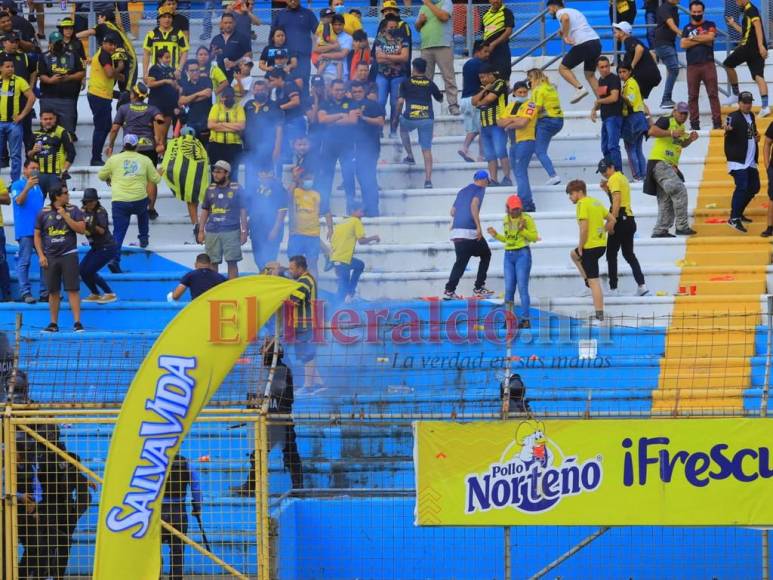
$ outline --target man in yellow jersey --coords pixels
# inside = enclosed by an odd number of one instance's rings
[[[634,252],[634,236],[636,232],[636,224],[631,206],[630,183],[623,173],[614,166],[612,159],[605,158],[598,162],[597,173],[602,175],[601,187],[609,196],[611,205],[610,212],[616,219],[616,223],[607,240],[607,251],[606,256],[608,267],[608,276],[611,295],[617,294],[618,280],[617,257],[618,251],[622,249],[622,255],[631,268],[635,280],[637,284],[637,296],[643,296],[649,294],[639,262]]]
[[[88,101],[92,112],[94,127],[92,139],[92,149],[90,165],[95,166],[103,166],[102,151],[112,124],[112,102],[114,85],[123,74],[119,69],[123,65],[120,61],[115,63],[112,57],[115,52],[119,39],[113,32],[108,32],[103,38],[102,45],[97,51],[91,61],[91,69],[87,92]]]
[[[529,90],[527,81],[517,81],[514,86],[514,96],[515,102],[511,105],[507,114],[498,120],[499,126],[506,130],[515,130],[514,139],[511,145],[510,156],[519,196],[526,212],[536,211],[529,180],[528,167],[536,148],[537,105],[529,99]]]
[[[61,181],[66,181],[69,177],[68,171],[75,157],[76,152],[68,131],[58,123],[57,114],[51,110],[43,109],[40,116],[40,130],[33,132],[33,146],[27,154],[28,158],[35,159],[40,165],[39,183],[41,188],[46,195],[53,187],[59,187]]]
[[[35,96],[28,82],[22,78],[14,74],[14,62],[13,57],[4,53],[0,59],[0,151],[5,151],[8,143],[11,165],[11,180],[15,181],[20,178],[22,165],[23,133],[23,121],[30,113],[36,100]],[[26,103],[22,104],[22,96],[26,99]]]
[[[511,72],[511,55],[509,43],[514,25],[514,16],[511,10],[504,6],[503,0],[489,0],[490,8],[481,19],[481,31],[483,35],[483,39],[489,46],[491,51],[489,61],[498,72],[499,78],[509,84]]]
[[[144,51],[143,62],[143,72],[147,83],[147,76],[151,66],[157,64],[159,51],[166,49],[170,52],[172,59],[171,66],[181,72],[186,61],[187,53],[189,49],[188,40],[183,32],[173,26],[174,10],[169,6],[165,5],[159,9],[158,18],[158,26],[146,34],[143,46]]]
[[[238,167],[242,151],[242,141],[241,134],[246,125],[246,116],[243,107],[236,102],[233,87],[226,87],[221,94],[221,100],[211,107],[208,119],[208,126],[210,133],[208,148],[208,154],[210,159],[227,161],[232,167],[234,177],[238,176]]]
[[[738,77],[735,69],[738,65],[746,63],[752,76],[759,88],[762,108],[759,117],[770,115],[767,86],[764,76],[765,62],[768,56],[767,43],[759,10],[748,0],[736,0],[737,5],[742,11],[742,23],[740,27],[731,15],[726,16],[727,24],[742,36],[740,43],[727,57],[723,63],[732,90],[732,94],[725,104],[731,105],[737,103],[739,94]]]
[[[293,340],[295,364],[303,367],[304,382],[302,386],[308,389],[314,387],[318,389],[322,387],[322,381],[315,362],[317,346],[314,341],[314,332],[315,324],[321,324],[325,321],[317,322],[315,318],[315,308],[317,297],[317,283],[315,278],[309,270],[306,258],[302,255],[291,255],[288,270],[291,277],[302,285],[299,289],[302,295],[301,297],[295,296],[291,297],[291,301],[294,306],[292,317],[294,334]],[[296,365],[296,375],[298,369]]]
[[[507,105],[507,96],[509,89],[507,81],[497,78],[497,69],[491,64],[485,64],[480,69],[479,76],[481,83],[481,87],[478,93],[472,96],[471,104],[479,110],[481,131],[480,137],[488,167],[490,179],[489,185],[495,187],[501,184],[497,181],[498,163],[501,164],[503,176],[501,186],[513,186],[510,177],[510,164],[507,151],[507,137],[504,129],[497,124],[498,119],[505,114]]]
[[[606,251],[607,239],[607,234],[614,229],[616,222],[615,218],[599,200],[587,196],[587,184],[582,180],[572,180],[567,184],[566,191],[571,201],[576,207],[576,215],[579,227],[579,239],[578,246],[570,252],[570,257],[590,290],[592,295],[595,312],[595,320],[601,323],[604,319],[604,304],[603,293],[599,277],[599,261]]]
[[[364,210],[361,202],[354,202],[352,209],[348,218],[335,227],[331,242],[330,262],[335,269],[338,285],[337,296],[338,300],[344,300],[347,304],[353,301],[359,279],[364,269],[364,262],[354,257],[355,248],[357,243],[365,245],[380,242],[379,235],[366,236],[362,220]]]
[[[684,126],[689,110],[687,103],[678,102],[670,117],[661,117],[649,128],[648,136],[655,139],[650,151],[645,180],[643,184],[643,193],[657,196],[658,204],[658,217],[652,234],[652,238],[670,238],[675,236],[669,232],[670,227],[676,223],[676,235],[692,235],[696,233],[689,225],[688,210],[688,195],[683,176],[679,170],[678,165],[682,150],[699,138],[697,132],[686,133]]]

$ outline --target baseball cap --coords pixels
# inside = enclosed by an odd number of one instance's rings
[[[62,33],[57,30],[58,31],[54,31],[49,34],[49,43],[53,43],[63,41],[63,37]]]
[[[126,145],[132,146],[136,146],[138,143],[138,139],[137,135],[128,133],[130,134],[125,134],[123,138],[123,143]]]
[[[7,33],[2,37],[3,42],[4,41],[16,41],[20,40],[18,34],[14,31],[12,31]]]
[[[381,8],[381,12],[382,12],[386,9],[391,9],[398,10],[398,6],[396,0],[384,0],[384,1]]]
[[[679,102],[675,105],[674,109],[676,112],[683,113],[687,113],[689,112],[689,108],[687,103],[685,102]]]
[[[325,8],[321,10],[320,11],[320,16],[321,18],[326,17],[331,17],[335,15],[335,11],[333,9],[329,8]]]
[[[214,164],[213,169],[216,168],[222,169],[228,172],[229,174],[231,171],[231,165],[227,162],[223,160],[219,160]]]
[[[522,209],[523,205],[521,200],[519,196],[515,195],[510,195],[506,201],[506,205],[508,209]]]
[[[143,98],[147,97],[149,93],[149,89],[143,81],[138,81],[132,88],[133,92],[140,97]]]
[[[85,188],[83,193],[82,202],[95,201],[99,200],[98,191],[94,188]]]
[[[108,42],[112,44],[118,45],[120,41],[118,35],[112,32],[105,34],[102,41],[103,43]]]
[[[626,34],[631,35],[632,33],[632,27],[630,23],[624,21],[624,22],[615,23],[611,26],[614,26],[612,27],[618,29]]]
[[[490,178],[488,172],[484,170],[480,170],[474,173],[473,180],[478,181],[476,180],[481,180],[486,179],[484,180],[490,181]]]
[[[74,27],[74,21],[71,17],[66,17],[61,19],[57,25],[57,26],[61,28],[64,27]]]
[[[174,9],[170,6],[164,5],[159,8],[158,12],[158,16],[167,15],[174,15]]]
[[[753,95],[751,92],[747,91],[743,91],[739,94],[738,98],[739,102],[750,103],[754,101]]]
[[[607,171],[610,167],[614,167],[614,161],[609,158],[602,158],[598,163],[596,173],[602,174]]]
[[[189,126],[185,126],[181,131],[181,135],[184,136],[196,136],[196,132],[194,128]]]

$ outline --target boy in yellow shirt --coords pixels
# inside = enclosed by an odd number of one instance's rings
[[[632,75],[630,65],[623,63],[618,66],[618,73],[623,84],[622,88],[623,110],[623,121],[621,133],[628,156],[634,181],[643,181],[646,174],[647,160],[643,152],[643,146],[644,138],[650,128],[647,119],[649,111],[641,93],[638,82]]]
[[[377,235],[371,236],[365,236],[365,231],[361,219],[364,214],[363,205],[355,201],[350,217],[335,227],[331,242],[330,261],[335,269],[338,282],[337,299],[350,303],[354,298],[357,285],[364,268],[364,263],[360,260],[353,257],[357,243],[364,244],[379,243],[381,238]]]
[[[605,254],[607,242],[607,234],[615,228],[616,219],[599,200],[587,196],[587,184],[582,180],[572,180],[567,184],[566,191],[570,200],[576,207],[576,213],[579,229],[579,242],[577,247],[569,253],[571,258],[592,294],[596,321],[602,322],[604,318],[603,293],[599,278],[599,260]]]
[[[300,255],[305,257],[310,271],[315,279],[317,275],[317,262],[321,251],[327,252],[320,238],[320,193],[314,189],[314,177],[311,171],[305,170],[296,177],[290,200],[289,223],[290,228],[287,249],[287,256],[293,256]],[[328,232],[332,231],[332,215],[329,213],[325,215]]]

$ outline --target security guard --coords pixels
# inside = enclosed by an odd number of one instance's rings
[[[173,26],[174,10],[171,6],[164,5],[158,11],[158,26],[146,35],[143,45],[144,52],[143,69],[146,78],[151,66],[158,62],[158,54],[160,50],[167,49],[172,57],[172,67],[181,71],[185,62],[189,46],[185,33]]]
[[[53,111],[45,108],[41,113],[41,128],[33,133],[33,147],[28,151],[27,156],[37,161],[40,167],[39,184],[43,192],[47,194],[50,189],[59,185],[61,181],[65,181],[70,177],[68,171],[75,157],[76,152],[68,131],[58,123],[58,115]]]
[[[183,534],[187,534],[188,524],[188,517],[186,507],[186,501],[189,487],[191,494],[192,516],[201,517],[202,496],[197,472],[191,468],[186,457],[178,453],[172,463],[167,480],[162,506],[161,518]],[[162,528],[162,544],[169,544],[170,555],[169,572],[168,576],[169,580],[182,580],[184,569],[184,544],[179,538]]]
[[[59,123],[74,137],[77,123],[77,109],[78,97],[85,74],[85,70],[79,54],[69,49],[61,32],[55,31],[49,35],[49,50],[38,59],[38,72],[40,84],[41,108],[53,111],[57,114]],[[77,40],[74,44],[81,45]]]

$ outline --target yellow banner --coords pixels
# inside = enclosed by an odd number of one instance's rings
[[[613,525],[743,525],[766,526],[773,524],[773,506],[769,494],[773,478],[773,463],[769,446],[773,443],[773,419],[651,419],[647,420],[512,421],[461,423],[439,422],[418,422],[414,424],[417,488],[416,525]]]
[[[161,333],[138,370],[126,395],[111,441],[100,503],[94,573],[94,579],[105,580],[158,578],[160,571],[160,514],[165,481],[170,463],[198,414],[211,398],[258,331],[299,285],[283,278],[267,276],[250,276],[236,279],[215,287],[186,306]]]

